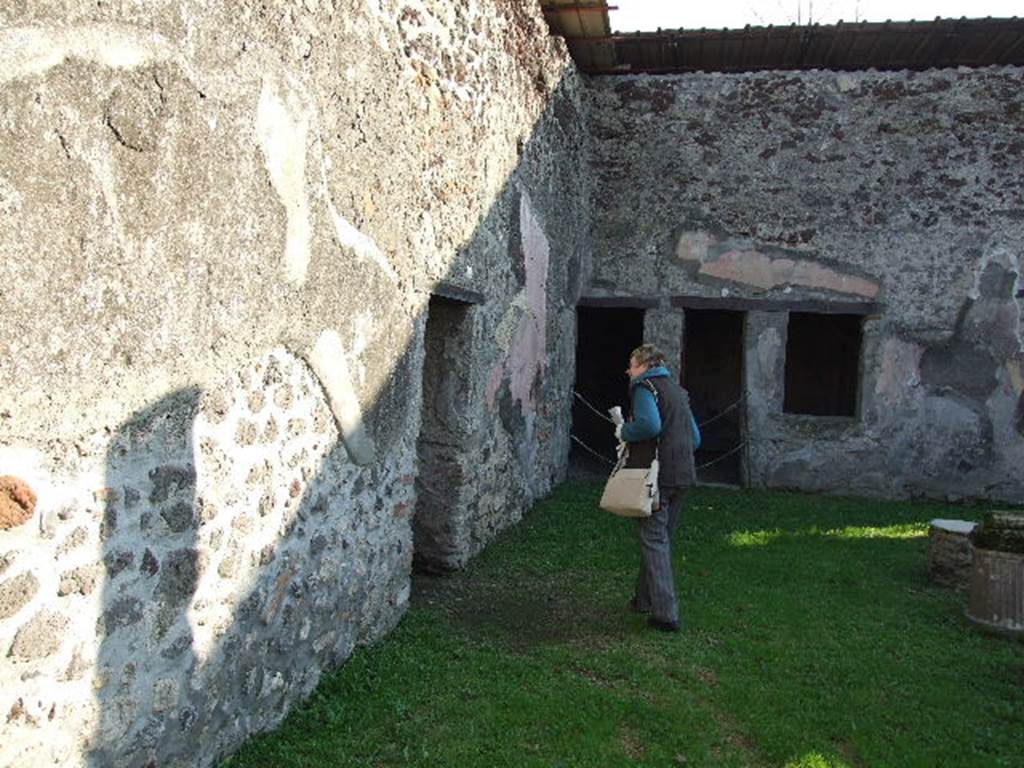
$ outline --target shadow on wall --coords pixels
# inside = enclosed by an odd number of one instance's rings
[[[199,578],[200,558],[196,514],[196,467],[194,461],[192,425],[199,408],[199,390],[189,389],[174,393],[123,423],[112,437],[107,457],[104,508],[100,534],[103,545],[104,584],[97,633],[99,647],[95,676],[100,712],[95,749],[89,754],[89,765],[144,764],[146,754],[160,742],[163,729],[175,725],[184,732],[197,718],[174,706],[198,666],[185,610],[194,597]],[[151,690],[140,690],[137,680],[145,679],[151,653],[162,660],[162,674]],[[143,724],[135,723],[142,713],[154,712]]]
[[[308,433],[297,434],[294,415],[282,427],[296,433],[261,450],[257,441],[249,462],[224,456],[223,426],[238,430],[230,411],[251,413],[252,397],[239,397],[232,403],[190,389],[176,392],[124,422],[113,437],[107,463],[106,506],[102,525],[104,580],[95,684],[100,712],[90,766],[205,765],[253,729],[273,727],[296,697],[310,694],[323,667],[343,662],[358,642],[371,640],[394,625],[408,572],[412,538],[399,530],[369,534],[378,513],[392,517],[367,491],[379,472],[352,466],[327,411],[316,413]],[[270,402],[300,404],[316,383],[301,362],[280,351],[268,355],[237,380],[234,395],[244,395],[259,378]],[[315,453],[320,472],[302,482],[306,461],[289,471],[287,463],[304,453]],[[266,407],[258,442],[288,409]],[[233,477],[218,475],[218,463],[241,484],[217,487]],[[235,496],[234,509],[222,506]]]
[[[106,457],[101,531],[103,580],[93,685],[99,712],[86,759],[91,767],[209,765],[238,746],[248,735],[277,726],[290,705],[312,693],[322,671],[345,661],[357,644],[375,640],[395,626],[407,603],[412,559],[419,411],[427,317],[415,317],[412,346],[394,354],[394,366],[374,402],[354,414],[316,363],[278,346],[209,391],[177,390],[133,415],[114,431]],[[574,344],[574,311],[582,279],[579,261],[589,234],[584,215],[566,215],[567,201],[578,197],[579,117],[564,81],[555,88],[514,171],[442,279],[448,293],[464,291],[472,308],[467,333],[452,350],[442,342],[429,353],[468,355],[468,379],[455,381],[426,407],[451,409],[460,434],[452,482],[449,519],[432,521],[465,561],[564,475],[568,443]]]

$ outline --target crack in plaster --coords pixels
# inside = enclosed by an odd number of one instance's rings
[[[143,147],[131,143],[120,131],[109,116],[105,118],[105,123],[120,144],[130,150],[139,153],[144,151]]]
[[[64,135],[58,130],[55,134],[65,155],[68,160],[72,159],[72,156],[69,147],[68,143]]]

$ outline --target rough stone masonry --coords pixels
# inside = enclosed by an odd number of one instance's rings
[[[111,3],[45,0],[0,10],[0,339],[0,765],[185,766],[213,764],[252,733],[273,727],[327,670],[395,626],[407,605],[413,556],[436,568],[459,568],[565,474],[578,298],[652,299],[646,330],[665,345],[682,344],[680,298],[744,303],[744,381],[751,483],[837,492],[1024,500],[1022,308],[1024,93],[1020,68],[907,73],[777,73],[581,79],[535,4],[509,0],[343,0]],[[782,412],[788,301],[880,306],[865,319],[856,417],[814,417]]]
[[[863,495],[1024,500],[1024,174],[1024,71],[1017,66],[919,72],[778,72],[591,78],[588,94],[598,188],[592,297],[646,297],[657,305],[647,313],[649,332],[681,323],[680,298],[745,311],[744,389],[750,484]],[[859,359],[857,412],[850,418],[785,413],[783,403],[789,308],[801,305],[867,307]],[[679,351],[679,330],[667,334]]]
[[[0,10],[0,333],[5,350],[0,382],[0,754],[1,765],[210,766],[255,731],[271,728],[357,645],[379,638],[398,622],[408,601],[421,431],[428,303],[433,292],[461,297],[466,331],[459,410],[467,422],[443,532],[447,567],[460,566],[561,478],[566,464],[576,299],[588,271],[590,190],[579,80],[560,41],[549,37],[539,8],[509,0],[87,3],[17,3]]]

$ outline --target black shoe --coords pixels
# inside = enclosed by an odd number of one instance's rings
[[[636,597],[630,599],[627,603],[627,610],[635,613],[646,614],[650,613],[650,608],[646,607],[641,607],[637,602]]]
[[[647,624],[651,627],[666,632],[678,632],[680,629],[680,625],[679,621],[662,621],[652,616],[648,618]]]

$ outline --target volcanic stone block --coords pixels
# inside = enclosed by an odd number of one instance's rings
[[[39,585],[34,575],[30,573],[23,573],[0,584],[0,619],[5,619],[13,615],[28,603],[38,591]]]
[[[70,621],[68,617],[58,612],[45,610],[38,613],[17,632],[8,655],[26,660],[40,659],[55,654],[60,648]]]
[[[167,508],[162,509],[160,513],[165,522],[170,530],[176,533],[181,533],[191,528],[195,527],[195,516],[191,504],[184,502],[180,502]]]
[[[33,490],[21,480],[13,476],[0,476],[0,530],[4,530],[19,526],[31,518],[34,513],[37,499]]]
[[[136,597],[124,597],[113,602],[100,619],[97,628],[99,634],[107,635],[119,628],[134,625],[143,619],[143,603]]]
[[[103,568],[98,563],[73,569],[62,574],[57,595],[64,596],[75,594],[87,595],[93,592],[102,574]]]
[[[930,572],[933,579],[937,582],[948,586],[961,587],[969,583],[972,558],[972,548],[969,535],[976,525],[971,521],[935,519],[931,521],[929,533],[930,545]]]
[[[194,466],[162,466],[151,471],[149,476],[152,483],[152,488],[149,499],[151,503],[158,503],[166,501],[174,495],[183,492],[191,493],[195,486],[196,474]]]

